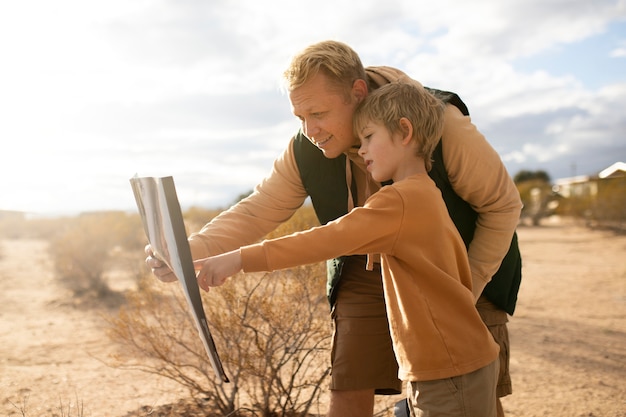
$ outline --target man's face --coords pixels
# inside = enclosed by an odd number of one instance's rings
[[[301,120],[303,133],[321,150],[327,158],[334,158],[345,152],[354,145],[358,144],[358,139],[353,135],[352,122],[353,113],[357,105],[367,93],[365,82],[356,82],[351,91],[349,97],[332,87],[329,83],[325,74],[319,73],[298,88],[294,89],[289,95],[293,114]]]

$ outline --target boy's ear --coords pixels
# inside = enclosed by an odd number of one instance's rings
[[[402,134],[402,144],[406,145],[410,143],[412,139],[413,135],[413,128],[412,124],[406,117],[402,117],[399,122]]]

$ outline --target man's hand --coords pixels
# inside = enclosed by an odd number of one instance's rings
[[[236,250],[219,255],[198,260],[194,262],[194,267],[198,273],[197,277],[199,286],[206,291],[211,287],[219,286],[224,284],[227,278],[241,271],[242,267],[242,263],[240,251]]]
[[[150,245],[145,246],[145,252],[147,256],[145,261],[147,266],[151,269],[152,273],[156,276],[156,278],[163,282],[172,282],[177,281],[177,278],[171,269],[163,262],[157,258],[154,254]]]

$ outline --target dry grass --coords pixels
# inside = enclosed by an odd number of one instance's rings
[[[626,236],[603,230],[592,230],[574,223],[544,221],[540,227],[520,227],[519,234],[524,263],[524,278],[517,310],[509,324],[512,348],[513,395],[504,399],[505,410],[508,417],[590,417],[626,417],[626,264],[622,255],[626,252]],[[0,240],[0,281],[4,285],[0,297],[0,416],[116,417],[212,415],[192,400],[188,391],[172,381],[139,371],[112,368],[105,365],[120,348],[108,340],[103,315],[110,310],[77,308],[70,292],[55,280],[46,240],[13,238]],[[135,281],[116,272],[107,277],[112,288],[119,290],[135,288]],[[401,397],[381,398],[380,411]],[[312,413],[323,414],[326,406],[323,397]]]

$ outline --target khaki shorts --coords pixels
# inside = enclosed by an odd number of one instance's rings
[[[454,377],[436,380],[407,382],[407,396],[410,407],[410,417],[478,416],[483,417],[496,417],[497,413],[496,406],[496,383],[498,375],[499,360],[494,360],[491,364],[470,373]]]
[[[510,347],[508,330],[507,326],[508,318],[507,313],[497,307],[482,295],[477,302],[477,309],[482,319],[485,323],[495,340],[500,345],[499,366],[499,375],[497,387],[497,397],[503,397],[512,394],[512,384],[509,370],[510,354]]]
[[[376,263],[373,271],[366,271],[365,266],[365,256],[348,257],[344,265],[337,300],[331,314],[333,321],[333,340],[331,354],[331,390],[352,390],[375,389],[376,394],[392,395],[402,393],[402,384],[398,377],[398,367],[393,350],[384,302],[380,267]]]

